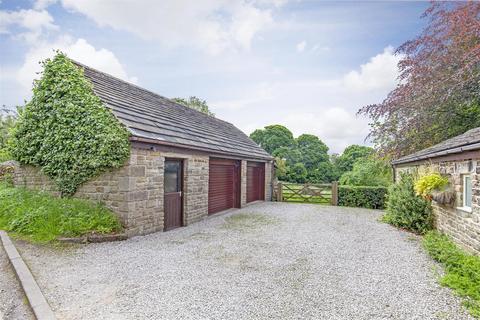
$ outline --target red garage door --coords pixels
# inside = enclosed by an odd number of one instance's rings
[[[211,157],[209,164],[209,192],[208,213],[211,214],[235,207],[240,207],[240,162],[235,160],[221,159],[212,159]]]
[[[265,192],[265,164],[258,162],[247,162],[247,202],[250,202],[260,200],[264,200]]]

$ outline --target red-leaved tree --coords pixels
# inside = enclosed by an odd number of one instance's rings
[[[433,2],[423,15],[428,21],[428,25],[418,37],[401,45],[395,52],[403,57],[399,64],[400,74],[398,86],[392,91],[382,103],[366,106],[360,109],[359,113],[368,116],[372,120],[370,136],[381,154],[397,157],[428,147],[441,141],[464,132],[471,128],[480,126],[480,2],[469,1],[467,2]]]

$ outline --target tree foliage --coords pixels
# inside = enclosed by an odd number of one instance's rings
[[[308,182],[313,183],[320,183],[336,181],[345,172],[344,184],[372,186],[388,186],[392,180],[390,167],[386,161],[373,158],[374,150],[369,147],[357,145],[348,146],[341,155],[335,154],[331,156],[328,153],[329,147],[318,137],[311,134],[303,134],[295,138],[289,129],[281,125],[271,125],[261,129],[255,130],[250,136],[254,141],[275,157],[278,179],[284,181],[302,183]],[[353,164],[361,160],[365,160],[356,166]]]
[[[253,132],[249,137],[269,153],[275,156],[275,151],[278,149],[283,147],[288,149],[295,145],[295,141],[293,135],[291,131],[285,127],[281,125],[270,125],[262,129],[258,129]]]
[[[7,149],[7,140],[8,142],[10,132],[15,123],[16,117],[14,112],[5,108],[0,110],[0,162],[6,161],[11,159],[11,155],[9,153]]]
[[[292,132],[287,128],[281,125],[271,125],[261,129],[255,130],[250,136],[253,140],[271,154],[277,159],[277,167],[282,168],[277,173],[278,178],[285,181],[302,183],[305,182],[328,182],[335,178],[332,165],[329,158],[327,145],[316,136],[311,134],[302,134],[298,138],[294,138]]]
[[[342,174],[340,178],[339,183],[343,185],[358,186],[382,186],[387,187],[392,184],[393,180],[392,173],[392,169],[387,161],[371,156],[363,158],[360,158],[355,162],[351,171],[348,171]]]
[[[207,103],[206,100],[201,100],[200,98],[193,96],[191,96],[187,99],[177,97],[172,99],[175,102],[191,108],[211,116],[215,116],[216,115],[212,112],[211,112]]]
[[[277,165],[277,176],[280,180],[299,183],[310,182],[315,183],[335,181],[338,177],[336,169],[328,154],[329,147],[316,136],[311,134],[303,134],[294,139],[292,132],[287,128],[281,125],[271,125],[261,129],[255,130],[250,136],[254,141],[275,157]]]
[[[399,64],[400,71],[399,84],[382,103],[363,107],[359,112],[370,117],[372,121],[370,134],[378,149],[384,154],[399,156],[427,147],[480,125],[480,2],[467,1],[465,2],[433,2],[424,14],[425,18],[429,19],[428,25],[418,37],[401,45],[396,51],[403,57]]]
[[[343,152],[343,153],[335,158],[334,163],[337,169],[339,175],[352,170],[355,162],[361,158],[365,158],[373,154],[374,150],[370,147],[357,145],[349,145]]]
[[[42,64],[44,69],[40,80],[34,81],[33,96],[20,113],[18,120],[13,129],[9,147],[12,156],[21,163],[33,165],[41,167],[42,171],[53,180],[63,195],[69,195],[75,192],[78,186],[92,177],[109,168],[122,166],[128,158],[130,149],[127,131],[94,93],[92,85],[84,76],[81,68],[73,64],[65,54],[59,52],[54,58],[45,60]]]

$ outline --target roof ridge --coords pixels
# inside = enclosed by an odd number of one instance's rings
[[[197,110],[176,102],[169,98],[161,95],[153,91],[140,86],[128,81],[127,81],[115,76],[84,64],[74,59],[68,58],[75,64],[83,68],[89,69],[95,72],[103,75],[107,77],[112,78],[127,85],[131,86],[139,90],[153,95],[162,99],[168,100],[168,101],[189,111],[193,111],[205,117],[231,125],[234,125],[227,121],[220,119]]]

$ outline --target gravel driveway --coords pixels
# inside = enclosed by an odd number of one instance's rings
[[[9,262],[8,258],[0,240],[0,320],[14,320],[35,319],[28,305],[21,287],[17,280],[12,267]]]
[[[60,319],[363,319],[470,319],[458,300],[448,289],[440,287],[436,282],[437,267],[423,252],[417,237],[378,222],[379,211],[349,208],[279,203],[260,203],[226,214],[213,217],[188,227],[114,243],[96,244],[66,249],[47,249],[19,243],[19,249],[31,268],[52,307]]]

